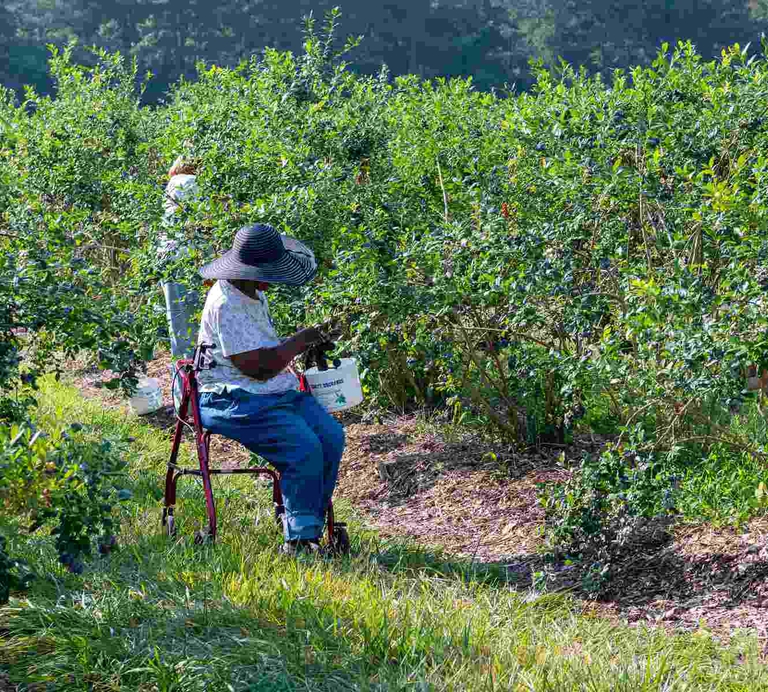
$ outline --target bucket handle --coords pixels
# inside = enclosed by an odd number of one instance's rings
[[[298,379],[299,383],[300,391],[303,392],[311,393],[311,388],[307,379],[304,373],[298,373],[293,366],[290,366],[286,369],[290,372]]]

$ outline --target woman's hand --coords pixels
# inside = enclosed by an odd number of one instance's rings
[[[336,324],[334,320],[330,320],[310,328],[317,331],[320,337],[318,341],[321,342],[327,342],[336,341],[341,335],[341,331]]]
[[[299,333],[305,341],[307,347],[327,340],[321,326],[314,326],[303,329]]]
[[[281,372],[298,356],[314,346],[322,344],[332,344],[334,333],[333,323],[329,322],[323,324],[306,328],[298,332],[277,346],[270,348],[265,348],[232,355],[231,359],[234,365],[248,376],[261,381],[267,380]]]

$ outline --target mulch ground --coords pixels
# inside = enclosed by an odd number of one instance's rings
[[[353,411],[342,418],[347,433],[347,446],[341,467],[337,494],[349,500],[363,521],[382,536],[413,539],[423,546],[439,549],[442,558],[504,565],[510,588],[525,589],[543,578],[550,590],[567,590],[584,600],[585,611],[636,624],[644,623],[672,630],[707,630],[723,640],[744,629],[756,634],[768,652],[768,518],[756,520],[741,528],[716,528],[707,524],[674,526],[649,545],[640,545],[622,563],[597,604],[582,593],[578,567],[548,562],[543,555],[543,510],[537,501],[538,485],[567,478],[568,469],[558,462],[563,448],[531,450],[525,455],[470,435],[446,435],[433,432],[437,428],[419,424],[417,417],[393,417],[378,424],[366,424]],[[162,381],[165,408],[144,418],[148,423],[171,432],[174,422],[167,357],[149,363],[148,375]],[[98,387],[110,375],[81,369],[72,373],[80,390],[88,397],[97,397],[107,405],[129,408],[121,396]],[[236,443],[215,436],[212,441],[212,458],[227,467],[247,463],[250,454]],[[579,459],[584,451],[596,451],[602,443],[601,439],[581,439],[565,453],[568,458]]]

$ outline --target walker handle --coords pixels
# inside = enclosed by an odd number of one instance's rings
[[[196,348],[193,360],[193,368],[197,373],[197,371],[213,369],[218,364],[208,352],[214,348],[214,344],[201,344]]]

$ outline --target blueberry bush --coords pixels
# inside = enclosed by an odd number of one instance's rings
[[[98,55],[98,65],[90,70],[69,64],[68,54],[52,53],[51,70],[58,83],[58,98],[39,98],[29,90],[24,103],[15,103],[6,92],[0,98],[0,411],[0,601],[6,600],[10,589],[24,586],[31,574],[15,556],[23,552],[23,541],[47,535],[68,571],[80,573],[95,543],[106,553],[116,544],[115,504],[123,467],[120,445],[60,428],[47,435],[35,430],[33,421],[38,379],[46,373],[60,374],[65,362],[83,351],[92,353],[94,361],[115,375],[105,386],[130,392],[144,361],[151,357],[152,348],[137,320],[140,300],[119,281],[128,268],[135,225],[126,217],[142,204],[132,161],[137,159],[141,113],[131,70],[116,56]]]
[[[2,512],[0,527],[6,535],[0,545],[0,602],[7,599],[10,586],[17,585],[30,576],[21,563],[8,557],[14,552],[6,547],[8,537],[15,543],[46,529],[54,538],[54,545],[62,565],[75,574],[83,572],[83,559],[90,556],[95,546],[100,554],[107,554],[115,547],[117,528],[113,509],[117,503],[130,497],[129,491],[121,487],[125,483],[126,465],[121,447],[108,440],[96,442],[81,437],[78,424],[74,424],[67,430],[57,430],[52,436],[17,425],[0,429],[0,508]]]
[[[331,317],[344,329],[343,350],[359,357],[368,403],[385,409],[452,408],[464,420],[520,446],[568,444],[578,433],[605,435],[605,454],[583,460],[569,484],[541,490],[555,538],[561,545],[583,546],[604,533],[612,516],[649,517],[681,512],[742,517],[763,507],[758,493],[767,439],[757,395],[745,389],[747,368],[768,366],[766,329],[768,156],[767,53],[734,45],[713,61],[704,61],[689,42],[663,46],[652,64],[614,73],[610,82],[564,63],[551,67],[532,63],[535,85],[528,93],[481,93],[466,79],[424,81],[415,77],[359,76],[346,68],[357,41],[336,44],[337,13],[319,30],[309,21],[303,55],[268,50],[233,69],[200,64],[197,81],[182,81],[156,106],[141,105],[142,78],[121,56],[95,52],[90,65],[74,64],[68,50],[51,55],[57,96],[41,98],[30,89],[19,104],[6,94],[0,106],[0,288],[7,297],[0,348],[4,391],[0,411],[9,420],[25,415],[25,393],[38,373],[85,349],[127,389],[164,335],[161,280],[171,278],[199,290],[198,267],[229,247],[236,228],[251,222],[269,222],[313,246],[320,265],[319,279],[309,287],[276,293],[273,310],[282,330]],[[164,172],[180,152],[199,160],[200,199],[185,203],[172,229],[162,225]],[[729,503],[694,504],[684,490],[742,463],[753,472],[739,479]],[[183,243],[185,251],[169,258],[156,250],[164,235]],[[733,424],[742,414],[755,417],[753,427]]]

